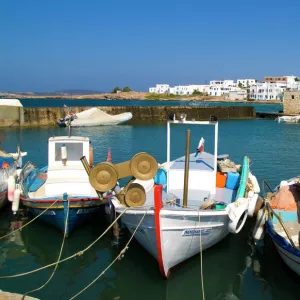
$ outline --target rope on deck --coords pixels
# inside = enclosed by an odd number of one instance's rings
[[[24,300],[27,295],[42,289],[43,288],[50,282],[54,275],[56,271],[60,261],[64,246],[65,241],[67,234],[68,225],[69,219],[69,210],[70,202],[68,197],[68,202],[66,218],[64,232],[64,234],[61,246],[57,260],[55,264],[55,267],[52,272],[50,276],[46,282],[44,284],[37,288],[29,291],[23,294],[23,296],[21,300]]]
[[[121,259],[129,248],[129,245],[134,236],[144,219],[147,214],[147,213],[151,207],[149,207],[144,214],[134,231],[129,240],[126,244],[125,246],[120,252],[116,258],[109,264],[107,268],[100,273],[97,277],[84,288],[75,295],[74,296],[69,299],[72,300],[79,296],[81,294],[91,286],[101,277],[105,274],[105,273],[116,261]]]
[[[58,199],[56,200],[48,207],[44,210],[38,215],[28,222],[22,226],[17,229],[12,231],[5,235],[0,237],[0,240],[9,236],[16,232],[21,230],[26,227],[33,222],[47,211],[55,204],[60,200],[62,199]]]
[[[84,254],[87,251],[105,235],[114,225],[121,217],[125,212],[130,209],[131,210],[135,208],[129,207],[131,208],[127,208],[121,213],[119,215],[102,234],[89,245],[89,246],[82,250],[77,252],[70,256],[53,263],[47,265],[30,271],[13,275],[1,276],[0,275],[0,279],[4,279],[13,278],[19,277],[31,274],[45,269],[51,267],[55,265],[69,260],[78,256],[80,256]]]

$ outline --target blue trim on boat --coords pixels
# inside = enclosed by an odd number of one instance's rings
[[[245,156],[243,160],[242,173],[241,172],[240,182],[237,194],[237,199],[242,198],[243,198],[245,193],[247,180],[248,179],[249,171],[249,160],[248,156]]]
[[[272,221],[268,220],[266,222],[266,231],[277,245],[285,250],[290,253],[298,257],[300,257],[300,249],[298,250],[292,247],[288,240],[283,237],[277,233],[274,229]]]

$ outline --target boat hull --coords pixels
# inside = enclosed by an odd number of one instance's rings
[[[272,239],[276,249],[278,252],[280,256],[287,266],[293,271],[300,276],[300,249],[294,249],[286,239],[280,235],[276,233],[271,222],[269,221],[268,220],[266,224],[267,232]]]
[[[202,212],[201,213],[191,212],[189,215],[178,213],[174,210],[167,210],[163,209],[160,213],[159,218],[160,225],[155,218],[155,211],[134,211],[134,213],[128,212],[122,216],[122,221],[131,233],[135,231],[142,218],[146,214],[141,224],[135,233],[135,237],[142,246],[158,261],[162,275],[168,278],[170,269],[181,263],[191,257],[197,254],[201,251],[211,247],[226,237],[229,233],[228,228],[229,219],[225,211],[221,211],[215,214]],[[200,243],[200,232],[201,234],[201,246]]]
[[[65,226],[65,222],[67,218],[67,201],[60,200],[50,208],[49,207],[49,206],[53,204],[55,200],[43,199],[24,199],[23,197],[22,201],[23,205],[27,207],[29,212],[34,216],[40,215],[44,211],[48,208],[48,210],[41,215],[39,219],[58,228],[64,234]],[[96,214],[100,212],[102,208],[102,202],[97,198],[86,198],[82,199],[78,198],[76,199],[69,199],[70,203],[68,221],[66,231],[66,237],[79,226],[86,222]]]

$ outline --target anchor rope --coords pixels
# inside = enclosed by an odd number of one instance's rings
[[[147,214],[147,213],[151,207],[149,207],[144,214],[134,231],[129,240],[124,247],[117,256],[101,273],[91,282],[84,288],[75,295],[69,299],[72,300],[79,296],[81,294],[91,286],[100,278],[106,273],[106,272],[116,261],[121,259],[125,254],[129,247],[128,247],[134,236],[144,219]]]
[[[67,212],[64,229],[64,234],[58,257],[56,262],[55,267],[52,272],[50,276],[46,282],[44,284],[37,288],[24,293],[21,300],[24,300],[26,296],[27,295],[42,289],[50,282],[54,275],[56,271],[60,261],[64,246],[65,240],[67,235],[67,231],[69,219],[69,210],[70,202],[68,197],[68,200]]]
[[[205,293],[204,286],[203,269],[203,259],[202,250],[203,252],[202,245],[202,238],[200,222],[200,211],[198,211],[198,220],[200,228],[200,265],[201,277],[202,293],[202,299],[205,300]]]
[[[22,273],[16,274],[14,275],[0,276],[0,279],[4,279],[13,278],[19,277],[32,274],[33,273],[38,272],[45,269],[55,265],[69,260],[78,256],[81,256],[87,251],[105,235],[114,225],[121,217],[127,210],[131,210],[135,208],[129,207],[131,208],[127,208],[121,213],[119,215],[101,235],[97,238],[88,246],[84,249],[75,253],[72,255],[68,257],[62,259],[58,261],[39,268],[29,271]],[[150,205],[149,210],[151,207]]]
[[[9,236],[16,232],[21,230],[26,227],[33,222],[47,211],[55,204],[60,200],[62,199],[58,199],[56,200],[48,207],[44,210],[38,215],[28,222],[22,226],[18,228],[17,229],[12,231],[5,235],[0,237],[0,240]]]

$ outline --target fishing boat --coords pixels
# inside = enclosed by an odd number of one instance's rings
[[[296,115],[298,116],[285,116],[277,117],[275,120],[276,122],[281,123],[300,123],[300,115]]]
[[[0,149],[0,210],[7,202],[7,200],[13,201],[13,190],[15,186],[15,178],[17,175],[17,170],[22,167],[22,157],[28,154],[25,152],[21,152],[19,146],[16,153],[8,153]]]
[[[253,215],[260,190],[256,178],[251,172],[249,166],[249,157],[245,156],[243,160],[242,166],[235,165],[227,155],[218,156],[218,125],[217,118],[213,117],[210,121],[189,121],[183,116],[177,121],[174,116],[167,123],[167,162],[161,165],[157,163],[154,157],[145,153],[140,153],[134,156],[130,161],[114,165],[105,163],[101,163],[91,170],[90,181],[95,189],[102,191],[112,188],[120,178],[132,175],[133,177],[125,187],[115,191],[115,195],[109,199],[117,214],[122,214],[121,219],[131,233],[135,235],[136,240],[158,261],[161,274],[167,279],[171,269],[182,262],[219,242],[230,233],[239,233],[246,221],[247,217]],[[171,148],[170,131],[171,126],[213,126],[215,130],[213,154],[204,151],[204,138],[200,139],[197,152],[190,154],[190,130],[187,131],[186,155],[171,161],[170,156]],[[114,178],[109,185],[100,175],[106,173],[111,174],[105,178]]]
[[[132,112],[126,112],[121,114],[115,115],[110,115],[99,109],[95,107],[78,113],[74,113],[70,110],[67,116],[58,120],[57,123],[60,127],[67,127],[69,122],[72,127],[82,127],[90,126],[113,125],[118,125],[126,122],[132,119]]]
[[[54,225],[63,232],[65,228],[65,222],[68,221],[66,231],[68,236],[77,226],[89,219],[95,213],[100,210],[103,201],[99,199],[99,195],[91,186],[85,168],[89,168],[93,161],[92,152],[89,138],[76,136],[59,136],[55,137],[50,137],[48,141],[48,165],[42,168],[38,168],[30,162],[25,165],[19,177],[18,185],[21,203],[27,208],[32,215],[36,216],[44,212],[40,217],[41,220]],[[82,164],[81,159],[84,155],[86,158],[86,167]],[[69,214],[67,214],[68,206],[69,204]]]
[[[300,216],[300,176],[281,182],[274,190],[274,192],[268,194],[265,200],[265,207],[258,212],[257,219],[257,224],[254,233],[254,237],[256,241],[262,240],[264,237],[264,233],[267,233],[271,238],[277,251],[282,259],[288,267],[300,276],[300,222],[299,224]]]

